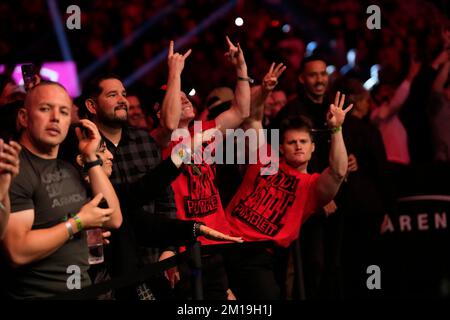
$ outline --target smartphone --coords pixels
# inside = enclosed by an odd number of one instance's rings
[[[32,88],[35,82],[35,77],[36,73],[35,69],[35,65],[31,63],[27,63],[29,64],[23,64],[21,67],[22,75],[24,82],[24,87],[26,91],[27,91]]]

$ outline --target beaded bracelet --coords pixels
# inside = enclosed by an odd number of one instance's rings
[[[78,215],[76,215],[72,218],[75,220],[77,227],[78,231],[82,231],[83,230],[83,226],[81,220]]]
[[[194,238],[198,238],[196,237],[200,236],[200,229],[201,225],[206,225],[203,223],[199,222],[195,222],[193,228],[193,234]]]
[[[331,129],[332,134],[334,134],[342,130],[342,126],[339,126]]]

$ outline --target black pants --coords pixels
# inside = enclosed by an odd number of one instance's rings
[[[275,258],[273,253],[266,248],[258,247],[235,246],[224,254],[230,287],[237,299],[246,300],[252,299],[267,300],[279,300],[281,295],[280,287],[275,276]]]
[[[342,236],[341,227],[342,223],[341,214],[339,211],[327,218],[322,213],[315,213],[303,224],[300,234],[300,247],[303,266],[303,278],[304,282],[306,299],[339,299],[343,297],[341,249],[342,243]],[[297,293],[294,293],[294,299],[298,298]]]
[[[229,287],[227,276],[222,255],[218,253],[213,253],[201,256],[201,272],[203,295],[204,300],[227,300],[227,295],[226,291]],[[175,288],[177,299],[192,299],[193,291],[193,282],[192,263],[190,263],[189,258],[179,266],[180,277],[180,281]]]

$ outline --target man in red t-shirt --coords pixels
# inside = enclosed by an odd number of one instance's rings
[[[201,130],[195,130],[199,123],[189,126],[195,115],[193,107],[185,93],[181,91],[181,75],[186,58],[191,54],[189,49],[184,55],[174,52],[174,42],[170,42],[168,57],[169,72],[166,92],[162,105],[160,114],[161,126],[151,134],[163,149],[163,157],[169,157],[180,141],[171,141],[175,130],[182,131],[195,143],[198,138],[200,142],[197,146],[189,145],[184,147],[192,150],[192,165],[183,165],[182,172],[172,184],[177,210],[177,218],[184,220],[195,220],[204,223],[208,226],[225,234],[229,234],[229,228],[214,180],[215,176],[215,165],[203,160],[198,161],[198,157],[203,155],[205,148],[214,149],[215,145],[210,145],[207,136],[217,131],[225,134],[226,129],[236,128],[248,117],[250,108],[250,79],[247,74],[247,67],[242,50],[239,45],[234,46],[227,36],[228,50],[226,55],[235,69],[237,77],[235,96],[230,108],[222,113],[214,120],[201,122]],[[206,284],[205,288],[212,288],[208,285],[209,279],[216,281],[218,277],[226,278],[222,263],[218,262],[221,258],[212,263],[213,267],[208,268],[209,261],[216,258],[209,258],[202,261],[204,268],[203,273]],[[219,299],[226,298],[226,289],[221,295],[220,290],[205,291],[205,299]],[[202,245],[216,244],[220,242],[202,237],[198,238]],[[223,269],[222,274],[211,272],[211,276],[207,277],[208,270],[216,270]],[[224,286],[228,287],[224,278]],[[193,137],[195,133],[199,137]]]
[[[329,167],[320,174],[307,174],[307,166],[315,147],[311,134],[312,126],[309,119],[302,117],[283,119],[280,128],[280,160],[272,151],[271,162],[278,162],[278,166],[255,164],[248,167],[242,184],[226,209],[226,215],[231,227],[231,233],[241,235],[245,241],[269,241],[277,246],[288,247],[298,236],[301,224],[318,208],[323,207],[334,198],[347,171],[348,161],[346,150],[342,135],[342,126],[347,112],[351,109],[352,105],[343,111],[345,96],[337,92],[334,103],[330,107],[327,117],[328,128],[332,131]],[[266,248],[248,247],[233,251],[227,258],[227,263],[230,286],[238,299],[279,299],[280,291],[275,279],[273,255]],[[251,115],[243,125],[248,129],[262,130],[263,103],[253,106],[253,100]],[[271,86],[264,83],[273,81],[270,75],[274,72],[274,64],[259,89],[261,96],[267,95]],[[266,141],[258,141],[258,145],[262,146]],[[279,170],[269,172],[268,168],[275,168]]]

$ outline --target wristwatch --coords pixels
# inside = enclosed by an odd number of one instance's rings
[[[102,166],[103,162],[100,157],[97,156],[97,160],[90,162],[85,162],[84,166],[84,170],[87,172],[89,169],[98,165]]]

